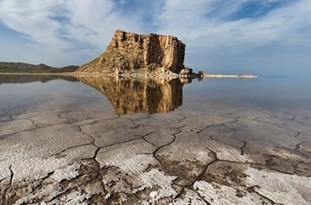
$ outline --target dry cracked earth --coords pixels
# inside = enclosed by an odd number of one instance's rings
[[[0,204],[170,204],[200,204],[292,204],[307,205],[311,203],[311,113],[299,111],[279,111],[275,113],[262,110],[246,110],[242,109],[230,110],[196,109],[190,110],[185,107],[166,114],[136,114],[119,116],[109,109],[105,111],[95,108],[53,108],[35,107],[25,110],[11,109],[1,109],[0,115]]]

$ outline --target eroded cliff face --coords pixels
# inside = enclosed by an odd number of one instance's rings
[[[148,73],[146,72],[163,73],[169,71],[176,73],[179,73],[184,67],[185,44],[184,44],[176,37],[167,35],[149,34],[142,35],[118,30],[114,34],[112,40],[104,53],[92,61],[82,66],[78,69],[77,73],[112,73],[129,72]]]
[[[177,79],[168,81],[164,79],[154,79],[142,78],[126,79],[104,76],[78,76],[78,79],[82,82],[93,87],[107,97],[110,102],[114,108],[115,112],[120,115],[124,114],[128,114],[141,112],[154,113],[160,113],[172,111],[182,105],[182,83]]]

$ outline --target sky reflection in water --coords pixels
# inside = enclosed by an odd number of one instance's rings
[[[20,108],[33,107],[46,104],[46,106],[57,105],[65,108],[67,107],[71,109],[75,107],[82,106],[87,107],[97,105],[107,108],[113,108],[116,114],[120,115],[125,114],[131,114],[139,112],[147,113],[168,112],[178,109],[203,109],[207,108],[212,109],[261,109],[270,110],[299,108],[308,110],[311,108],[310,81],[302,78],[260,77],[257,79],[206,79],[199,82],[195,80],[190,84],[183,84],[178,80],[168,81],[159,79],[155,80],[139,79],[130,80],[101,77],[82,77],[78,80],[73,78],[61,78],[54,76],[46,77],[48,76],[1,76],[0,81],[0,105],[1,110]]]

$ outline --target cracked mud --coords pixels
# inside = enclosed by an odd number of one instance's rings
[[[311,170],[309,126],[311,122],[307,116],[302,117],[296,116],[288,119],[284,116],[269,116],[265,114],[251,119],[244,112],[244,117],[232,114],[212,112],[188,113],[177,111],[168,115],[149,115],[145,114],[135,115],[116,116],[112,113],[108,118],[91,118],[89,113],[73,111],[66,113],[48,113],[52,122],[45,121],[43,126],[41,118],[45,118],[47,112],[30,111],[25,114],[12,116],[0,123],[1,146],[0,151],[0,185],[0,204],[167,204],[311,204]],[[299,128],[288,125],[299,119]]]

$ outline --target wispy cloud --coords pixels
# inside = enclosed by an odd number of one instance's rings
[[[311,33],[311,1],[307,0],[292,1],[288,0],[199,0],[195,1],[181,0],[153,0],[149,1],[139,0],[128,1],[120,0],[91,0],[87,1],[69,0],[43,0],[39,1],[33,0],[26,1],[18,0],[1,0],[0,5],[0,22],[7,27],[21,34],[25,40],[24,49],[32,49],[33,55],[29,55],[29,61],[36,61],[46,58],[47,62],[55,65],[82,63],[87,61],[102,51],[110,41],[113,31],[118,28],[138,32],[156,32],[175,35],[187,43],[187,64],[198,67],[209,65],[216,69],[230,66],[234,67],[245,66],[251,63],[266,66],[265,57],[278,59],[287,58],[294,54],[297,59],[307,62],[302,66],[307,67],[309,62],[305,57],[306,50],[310,52],[311,44],[309,40]],[[11,49],[18,56],[26,51],[20,52],[15,48]],[[273,64],[279,67],[285,66],[283,62]],[[2,54],[6,48],[0,48],[1,57],[7,56]],[[280,51],[284,53],[277,56]],[[35,56],[41,54],[40,58]]]
[[[218,46],[219,42],[233,43],[242,42],[255,44],[268,43],[272,41],[281,41],[286,44],[305,44],[307,39],[301,38],[301,42],[297,41],[296,35],[300,35],[302,30],[311,27],[310,21],[306,21],[309,17],[311,10],[311,1],[296,1],[295,3],[287,4],[281,6],[265,12],[265,15],[254,18],[246,16],[235,20],[226,18],[238,12],[245,7],[245,0],[238,0],[228,6],[224,13],[218,15],[219,12],[214,13],[224,7],[223,1],[201,1],[191,2],[185,1],[180,4],[174,3],[177,1],[168,1],[163,11],[156,20],[162,29],[162,32],[171,32],[176,33],[185,38],[190,40],[205,37],[204,42],[208,41],[208,45],[213,45]],[[263,2],[275,4],[275,1],[260,1]],[[198,41],[198,44],[202,44],[202,41]]]
[[[175,1],[167,1],[162,12],[156,20],[162,33],[172,33],[182,38],[188,46],[187,62],[193,66],[202,67],[213,66],[218,68],[231,67],[244,67],[245,71],[253,67],[268,67],[269,62],[279,60],[278,68],[289,66],[281,61],[292,59],[292,62],[304,60],[306,63],[300,66],[307,67],[309,62],[305,57],[304,52],[311,50],[311,45],[309,40],[311,25],[310,17],[311,7],[311,2],[307,0],[296,1],[287,2],[280,4],[280,1],[247,1],[243,0],[231,1],[202,1],[188,2],[186,0],[179,4]],[[260,16],[249,16],[244,13],[243,18],[236,18],[230,19],[230,17],[244,9],[246,2],[271,4],[274,6],[265,5],[266,11]],[[300,52],[302,57],[293,59],[293,54],[298,55],[295,51]],[[288,52],[289,46],[294,51]],[[220,12],[223,7],[225,12]],[[301,49],[294,49],[297,47]]]
[[[27,35],[32,40],[41,44],[59,48],[69,48],[74,46],[71,41],[91,44],[95,45],[100,42],[113,31],[115,27],[122,27],[135,30],[139,30],[138,24],[137,26],[130,17],[126,17],[118,14],[118,10],[115,9],[113,1],[109,0],[91,0],[87,1],[69,0],[44,0],[40,1],[34,0],[25,1],[17,0],[4,0],[0,2],[0,18],[3,23],[12,29]]]

